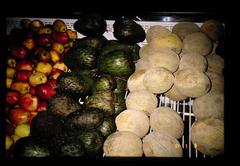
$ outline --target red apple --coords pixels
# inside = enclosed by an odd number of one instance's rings
[[[47,102],[40,102],[39,106],[37,110],[37,112],[46,111],[47,111]]]
[[[50,78],[55,80],[63,73],[65,72],[61,70],[56,68],[53,68],[51,72]]]
[[[7,96],[6,99],[7,104],[13,105],[18,103],[20,95],[19,92],[15,91],[11,91],[7,92]]]
[[[31,86],[30,87],[29,93],[33,95],[37,94],[36,93],[35,88]]]
[[[32,75],[32,71],[24,70],[20,71],[18,71],[16,77],[16,79],[20,81],[27,82],[29,81],[29,77]]]
[[[36,57],[39,61],[48,62],[50,61],[51,57],[50,53],[45,49],[42,47],[40,47],[36,49],[35,54]]]
[[[18,108],[13,108],[10,112],[9,119],[13,124],[17,125],[25,123],[27,123],[29,119],[29,112],[20,107],[16,107]]]
[[[36,70],[35,68],[36,71],[44,73],[46,76],[50,75],[52,69],[52,65],[50,63],[46,62],[38,62],[36,66]]]
[[[24,59],[28,56],[29,52],[29,51],[26,47],[22,45],[20,45],[16,46],[10,47],[10,51],[11,55],[13,55],[14,58],[19,59]]]
[[[52,50],[53,49],[59,53],[60,54],[62,54],[64,50],[64,45],[60,43],[54,42],[52,46]]]
[[[46,47],[47,47],[51,46],[53,41],[51,35],[49,34],[43,34],[39,35],[40,36],[36,39],[36,43],[41,46]]]
[[[19,105],[27,111],[31,112],[32,111],[36,111],[38,107],[39,103],[39,101],[37,97],[32,95],[29,93],[26,94],[20,97],[19,101]]]
[[[33,61],[23,60],[18,63],[16,69],[17,67],[17,71],[27,70],[28,71],[32,71],[34,66],[35,65],[31,62]]]
[[[51,80],[48,80],[47,84],[53,89],[56,89],[57,87],[57,80],[53,79],[49,79]]]
[[[54,41],[64,44],[68,43],[70,39],[67,33],[68,32],[53,32],[52,35]]]
[[[56,92],[56,91],[47,84],[41,84],[37,86],[36,89],[36,95],[41,99],[46,101],[50,99]]]
[[[44,34],[51,34],[52,32],[51,28],[46,26],[42,27],[41,26],[38,30],[38,33],[39,35]]]

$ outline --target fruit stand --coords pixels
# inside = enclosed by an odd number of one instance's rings
[[[14,47],[9,47],[11,56],[8,60],[7,77],[7,106],[7,112],[8,116],[7,125],[7,135],[6,139],[7,151],[12,151],[18,139],[24,138],[23,143],[30,142],[29,144],[35,144],[25,138],[34,135],[38,137],[40,132],[49,134],[49,136],[56,138],[53,144],[68,148],[75,147],[77,152],[71,155],[75,156],[93,155],[98,157],[107,156],[103,148],[104,142],[112,132],[113,133],[120,128],[115,118],[123,112],[123,109],[115,115],[117,109],[115,104],[115,112],[111,112],[111,109],[106,109],[103,116],[98,114],[99,110],[96,107],[96,101],[103,101],[113,100],[111,97],[115,95],[113,104],[118,103],[116,95],[122,96],[125,102],[132,90],[127,88],[128,79],[136,70],[131,71],[123,78],[116,72],[109,71],[109,67],[100,67],[108,64],[107,61],[114,63],[114,59],[120,58],[121,52],[117,54],[110,54],[113,58],[112,62],[104,57],[98,59],[99,71],[105,71],[103,75],[96,74],[93,81],[85,75],[81,75],[81,71],[86,72],[88,76],[95,74],[94,67],[90,67],[91,72],[84,70],[94,63],[88,59],[84,64],[77,65],[73,65],[72,58],[68,59],[63,56],[68,55],[74,56],[75,52],[72,49],[82,44],[78,40],[86,37],[75,25],[78,19],[66,18],[42,18],[12,17],[6,19],[7,29],[7,35],[10,36],[9,41]],[[173,100],[166,96],[165,93],[156,93],[157,107],[168,107],[175,111],[181,118],[184,126],[182,136],[177,139],[181,147],[181,157],[190,158],[199,158],[214,157],[210,155],[206,155],[197,149],[197,146],[192,143],[191,132],[192,126],[196,120],[195,114],[193,112],[193,103],[196,97],[187,96],[184,100]],[[82,131],[78,138],[87,142],[87,139],[95,139],[96,145],[92,142],[82,148],[82,143],[77,142],[73,134],[68,145],[63,141],[65,137],[63,133],[53,133],[43,129],[45,126],[40,124],[41,119],[50,127],[56,126],[56,132],[58,132],[58,125],[62,119],[69,115],[69,119],[64,119],[64,124],[72,130],[78,129]],[[160,20],[143,20],[137,16],[135,22],[143,28],[146,34],[151,27],[158,26],[164,27],[172,33],[174,26],[183,21],[166,16]],[[116,34],[114,34],[114,26],[115,20],[106,19],[106,28],[103,34],[104,38],[98,40],[116,40]],[[26,24],[33,32],[37,29],[37,35],[28,32],[24,39],[19,39],[24,47],[20,47],[18,41],[13,38],[20,34]],[[71,85],[75,85],[74,81],[66,81],[67,79],[74,80],[77,74],[86,87],[83,89],[79,88],[67,91]],[[144,40],[136,42],[139,47],[137,53],[145,45],[149,43],[144,35]],[[61,107],[61,103],[71,103],[67,112],[60,110],[66,106]],[[52,153],[55,155],[61,151],[68,154],[68,151],[59,147]],[[125,90],[123,94],[118,91],[121,86],[121,81],[125,82]],[[90,125],[83,120],[80,125],[78,119],[87,119],[92,116]],[[206,19],[193,22],[200,28]],[[18,145],[19,151],[13,153],[21,157],[21,145]],[[45,116],[46,112],[54,107],[53,114]],[[39,152],[39,156],[43,155],[50,156],[50,152]],[[75,111],[84,109],[87,104],[86,114]],[[84,46],[81,50],[86,50],[88,54],[93,52]],[[73,97],[73,101],[67,97],[62,95],[63,93]],[[145,135],[153,131],[151,125]],[[59,121],[52,116],[54,115],[61,117]],[[28,59],[29,54],[38,57]],[[40,117],[31,124],[37,114]],[[103,108],[112,108],[114,105],[108,105]],[[99,132],[100,130],[104,136],[100,139]],[[139,58],[139,54],[137,59],[133,59],[134,65]],[[132,109],[128,105],[122,108]],[[113,120],[106,120],[110,117],[114,116]],[[93,42],[96,47],[103,47]],[[105,130],[111,131],[104,135]],[[88,92],[93,91],[94,96]],[[105,75],[111,73],[111,77]],[[103,80],[106,85],[102,85]],[[82,65],[81,69],[77,68]],[[75,72],[76,68],[79,73]],[[38,27],[42,27],[41,31]],[[124,69],[122,73],[126,73]],[[66,73],[74,73],[69,75]],[[96,86],[92,89],[92,85]],[[114,93],[106,93],[110,91]],[[53,121],[52,125],[49,121]],[[94,150],[90,149],[94,146]],[[132,157],[131,155],[124,157]],[[79,105],[76,104],[76,99]],[[38,120],[40,126],[37,124]],[[146,154],[140,156],[147,156]],[[103,128],[107,126],[107,129]]]

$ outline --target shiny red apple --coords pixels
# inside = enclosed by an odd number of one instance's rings
[[[29,112],[20,107],[16,107],[18,108],[12,108],[14,109],[10,110],[9,119],[13,124],[17,125],[25,123],[27,123],[29,119]]]
[[[33,62],[28,60],[23,60],[19,62],[18,61],[17,68],[16,66],[17,71],[27,70],[28,71],[32,71],[34,66]]]
[[[36,39],[36,43],[40,46],[46,47],[50,47],[51,46],[53,42],[52,38],[50,34],[43,34],[39,35],[40,36]]]
[[[20,93],[16,91],[9,91],[8,93],[7,91],[6,100],[7,104],[13,105],[18,103],[20,97]]]
[[[37,112],[46,111],[47,111],[47,102],[42,101],[42,103],[41,101],[37,110]]]
[[[68,43],[70,40],[70,39],[67,32],[53,32],[52,35],[53,40],[56,42],[58,42],[64,44]]]
[[[51,79],[50,80],[49,79],[47,83],[52,89],[56,89],[57,87],[57,80]]]
[[[28,56],[29,52],[28,48],[26,48],[26,47],[22,45],[17,45],[19,46],[14,46],[10,48],[10,52],[12,56],[13,55],[14,58],[19,59],[24,59]]]
[[[27,111],[31,112],[32,111],[36,111],[38,107],[39,103],[39,101],[37,97],[29,93],[26,94],[20,97],[19,101],[19,105]]]
[[[46,101],[50,99],[56,92],[53,88],[51,88],[47,83],[45,84],[41,84],[36,87],[36,95],[41,99]]]
[[[16,79],[20,81],[27,82],[29,81],[29,77],[32,75],[32,71],[24,70],[20,71],[18,71],[16,75]]]

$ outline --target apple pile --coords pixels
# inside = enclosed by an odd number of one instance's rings
[[[6,123],[6,151],[12,150],[12,146],[19,138],[28,136],[30,133],[30,126],[32,118],[38,114],[38,112],[45,111],[47,110],[47,102],[56,92],[57,78],[63,73],[68,71],[68,67],[63,62],[63,57],[65,54],[73,45],[74,40],[77,39],[77,32],[67,28],[66,24],[61,20],[57,19],[51,25],[47,24],[45,26],[42,21],[37,19],[33,20],[26,19],[22,19],[20,23],[21,28],[14,28],[8,36],[7,39],[8,49],[7,68],[6,72],[7,76],[6,81],[7,92],[6,99],[6,116],[7,114]]]

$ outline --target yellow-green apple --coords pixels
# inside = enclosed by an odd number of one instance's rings
[[[17,69],[13,68],[7,67],[6,74],[8,78],[13,78],[15,76],[16,70]]]
[[[20,71],[18,71],[16,75],[16,80],[20,81],[27,82],[29,81],[29,77],[32,75],[32,71],[24,70]]]
[[[64,48],[69,48],[73,47],[73,41],[69,41],[68,43],[64,44]]]
[[[46,76],[50,75],[52,69],[52,65],[50,63],[46,62],[38,62],[35,69],[36,71],[44,73]]]
[[[60,61],[62,62],[57,62],[53,65],[53,69],[54,68],[64,71],[62,72],[67,72],[68,71],[68,67],[63,63],[65,62]]]
[[[67,33],[68,32],[53,32],[52,35],[54,41],[57,42],[64,44],[68,43],[70,39]]]
[[[10,86],[11,90],[14,90],[19,92],[19,93],[23,95],[24,94],[28,93],[30,89],[30,85],[26,82],[19,81],[15,81],[11,84],[11,88]]]
[[[7,104],[13,105],[18,103],[20,95],[20,93],[16,91],[9,91],[8,93],[7,91],[6,100]]]
[[[28,60],[23,60],[19,62],[18,61],[17,68],[16,66],[17,71],[27,70],[28,71],[32,71],[34,67],[34,65],[32,61]]]
[[[52,46],[52,50],[53,49],[59,53],[60,54],[62,54],[64,50],[64,45],[60,43],[54,42]]]
[[[21,124],[17,125],[14,131],[14,135],[16,135],[20,137],[20,138],[29,136],[30,134],[30,126],[27,122],[26,124]]]
[[[29,84],[34,87],[35,87],[40,84],[46,83],[47,81],[47,77],[44,73],[36,71],[35,70],[29,78]]]
[[[44,34],[51,34],[52,32],[51,28],[44,26],[42,28],[41,26],[38,30],[38,33],[39,35]]]
[[[50,76],[51,79],[57,80],[58,77],[63,73],[65,73],[63,71],[56,68],[53,68]]]
[[[53,27],[56,32],[65,32],[67,29],[67,27],[65,23],[61,20],[58,19],[53,22]]]
[[[22,46],[23,45],[30,50],[32,50],[35,46],[35,40],[34,42],[33,38],[28,38],[26,39],[22,42]]]
[[[6,78],[6,87],[9,88],[10,88],[13,81],[14,80],[10,78]]]
[[[24,59],[28,56],[29,52],[29,51],[25,46],[21,45],[16,45],[18,46],[14,46],[10,47],[10,54],[14,56],[13,57],[20,60],[20,59]]]
[[[19,105],[24,109],[27,111],[32,112],[37,110],[39,104],[39,100],[38,97],[33,95],[29,93],[26,94],[21,96],[20,95],[19,101]]]
[[[15,68],[17,63],[16,64],[16,60],[13,58],[9,58],[7,61],[8,67]]]
[[[74,40],[77,39],[77,31],[74,31],[70,29],[67,29],[66,31],[70,39]]]
[[[52,88],[46,83],[45,84],[41,84],[36,87],[36,95],[42,100],[48,101],[55,93],[56,95],[56,91]]]
[[[50,47],[51,46],[53,41],[51,35],[49,34],[42,34],[38,36],[36,40],[36,44],[38,44],[40,46],[46,47]]]
[[[6,135],[5,138],[5,150],[8,151],[9,151],[14,143],[13,139],[8,135]]]
[[[20,140],[20,137],[14,134],[12,135],[11,136],[11,137],[13,140],[15,144],[19,138]]]
[[[49,51],[48,51],[42,47],[40,47],[36,49],[35,54],[36,58],[40,61],[47,62],[49,62],[51,58]]]
[[[30,23],[30,28],[35,32],[37,32],[40,27],[43,27],[44,24],[43,23],[41,20],[35,19],[36,20],[32,20]]]
[[[55,63],[59,61],[60,61],[61,57],[58,52],[53,49],[49,51],[51,59],[52,62]]]
[[[14,109],[10,110],[9,117],[9,119],[11,122],[12,123],[16,125],[17,125],[21,124],[26,123],[28,122],[30,113],[22,108],[20,107],[16,107],[18,108],[12,108]]]

